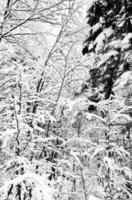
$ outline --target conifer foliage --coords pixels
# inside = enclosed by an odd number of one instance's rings
[[[99,169],[100,184],[102,184],[104,191],[104,199],[108,200],[119,199],[123,200],[132,198],[131,192],[132,188],[131,180],[132,181],[131,171],[132,169],[131,161],[132,151],[131,143],[132,137],[132,117],[131,111],[132,101],[130,89],[132,84],[132,41],[132,2],[129,0],[118,0],[120,1],[112,0],[111,1],[105,0],[95,0],[91,5],[87,12],[87,23],[90,27],[83,46],[82,54],[88,57],[92,61],[89,65],[89,75],[87,80],[85,81],[87,88],[83,86],[81,92],[86,94],[94,109],[88,109],[88,112],[93,113],[97,117],[101,117],[102,122],[104,130],[103,129],[100,136],[99,131],[94,133],[99,137],[98,145],[98,150],[96,149],[94,156],[96,157]],[[91,120],[88,113],[88,119]],[[126,174],[126,168],[128,173]]]
[[[94,65],[90,70],[91,84],[93,88],[99,88],[99,92],[102,94],[104,99],[108,99],[112,95],[114,94],[113,88],[117,80],[121,75],[127,71],[130,71],[131,67],[131,58],[132,36],[132,22],[131,18],[132,12],[132,8],[131,1],[123,0],[116,1],[116,0],[109,1],[105,0],[100,0],[98,1],[94,1],[87,13],[87,22],[90,27],[90,29],[86,39],[84,43],[84,47],[82,51],[83,55],[88,54],[93,52],[96,57]]]

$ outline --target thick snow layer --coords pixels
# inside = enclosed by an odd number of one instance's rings
[[[122,42],[122,51],[127,50],[131,47],[132,33],[128,33],[124,38]]]
[[[32,199],[35,200],[51,200],[52,198],[51,199],[52,193],[53,191],[48,187],[46,177],[41,177],[40,175],[33,173],[29,172],[24,174],[18,177],[13,179],[14,180],[6,181],[6,182],[0,189],[0,195],[3,194],[3,195],[7,193],[9,187],[12,185],[14,186],[14,191],[15,189],[18,184],[22,184],[21,185],[23,189],[23,191],[26,186],[23,185],[26,184],[27,184],[27,187],[31,185],[33,186],[32,191],[33,196]],[[15,190],[12,195],[12,199],[14,199],[15,192]]]
[[[100,51],[104,46],[105,42],[113,35],[113,30],[111,28],[107,28],[109,29],[106,29],[98,35],[98,36],[94,42],[94,43],[96,46],[96,52]]]
[[[99,23],[95,24],[92,28],[92,32],[94,33],[99,29],[101,28],[101,24]]]
[[[103,33],[107,36],[105,37],[110,38],[114,33],[114,31],[110,28],[108,28],[103,31]]]
[[[102,200],[98,198],[93,195],[90,195],[88,200]]]
[[[131,41],[130,40],[132,39],[132,33],[128,33],[125,37],[124,36],[123,43],[127,43]]]
[[[128,72],[126,72],[123,74],[122,75],[118,80],[116,83],[116,85],[120,88],[126,87],[124,86],[127,84],[128,80],[132,79],[131,78],[131,74],[128,70]]]
[[[90,44],[88,48],[89,51],[91,51],[94,47],[93,43],[90,43]]]
[[[120,40],[115,40],[110,43],[110,47],[112,47],[114,49],[120,49],[122,46],[122,41]]]
[[[117,56],[118,54],[118,52],[114,50],[112,50],[102,56],[100,62],[98,63],[98,67],[99,67],[104,64],[105,64],[108,59],[112,56]]]

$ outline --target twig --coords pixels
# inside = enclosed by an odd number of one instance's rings
[[[20,130],[18,118],[16,109],[15,100],[15,98],[13,102],[14,106],[14,111],[16,122],[17,128],[17,132],[16,139],[18,147],[17,150],[17,155],[20,156],[20,150],[19,146],[20,144],[19,140]],[[14,99],[14,96],[13,97]]]

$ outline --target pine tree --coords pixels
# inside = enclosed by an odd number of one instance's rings
[[[93,53],[96,58],[93,66],[90,70],[90,83],[93,89],[98,88],[99,93],[103,95],[103,99],[109,99],[110,95],[114,95],[113,87],[114,87],[117,80],[124,72],[131,70],[131,58],[132,36],[132,29],[131,12],[132,8],[131,1],[121,0],[118,1],[114,0],[110,1],[106,0],[99,0],[94,2],[91,6],[88,11],[87,18],[87,22],[90,28],[88,35],[84,43],[84,47],[82,52],[84,55]],[[97,100],[97,95],[95,100],[95,97],[93,101]]]
[[[131,72],[132,66],[131,68],[132,29],[132,6],[130,0],[96,0],[91,5],[87,12],[87,23],[89,26],[88,34],[84,42],[84,46],[82,51],[83,55],[87,55],[91,61],[89,72],[89,77],[86,82],[86,86],[83,85],[81,92],[85,91],[89,100],[94,104],[91,106],[95,108],[91,111],[100,110],[101,116],[105,121],[106,131],[104,132],[105,144],[105,150],[102,154],[102,158],[104,163],[104,176],[101,177],[103,184],[105,195],[104,199],[110,200],[117,199],[123,199],[122,200],[131,198],[131,189],[132,187],[130,183],[131,179],[131,167],[130,160],[124,158],[123,152],[124,150],[126,156],[131,153],[131,132],[132,128],[131,123],[131,111],[130,107],[131,95],[130,88],[132,83]],[[125,184],[120,183],[120,188],[116,186],[114,179],[118,177],[119,181],[123,178]],[[117,176],[113,176],[113,171]],[[98,144],[102,145],[100,140]],[[126,169],[130,172],[126,173]],[[98,106],[103,105],[102,108]],[[119,102],[116,104],[113,102]],[[98,156],[101,156],[99,152]]]

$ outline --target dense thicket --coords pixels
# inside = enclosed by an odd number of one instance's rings
[[[131,160],[132,151],[131,144],[132,137],[131,133],[132,129],[132,107],[131,102],[132,98],[131,53],[131,43],[132,39],[131,26],[131,1],[104,1],[94,0],[89,6],[87,13],[87,23],[83,20],[84,10],[90,1],[82,0],[18,0],[0,1],[0,131],[0,171],[1,175],[0,184],[0,200],[49,200],[53,199],[58,200],[112,200],[119,199],[121,200],[132,199],[131,189],[132,173],[131,169],[132,165]],[[84,46],[82,51],[82,43]]]
[[[64,194],[68,198],[72,193],[65,192],[69,183],[69,190],[72,191],[72,185],[73,179],[72,175],[73,159],[69,146],[68,140],[72,134],[69,130],[70,124],[68,119],[70,111],[69,97],[75,89],[75,84],[81,78],[83,62],[82,56],[79,49],[82,42],[79,38],[83,38],[83,24],[81,20],[82,7],[83,5],[81,1],[57,0],[53,1],[27,0],[9,0],[5,1],[0,1],[0,130],[0,165],[1,163],[0,171],[1,175],[0,184],[0,199],[17,200],[48,200],[53,196],[57,199],[63,198]],[[76,72],[80,70],[80,77]]]

